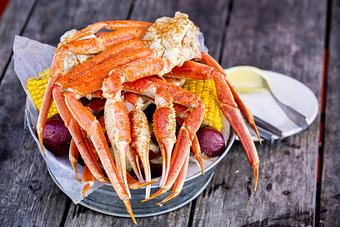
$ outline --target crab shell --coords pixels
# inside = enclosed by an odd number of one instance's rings
[[[125,205],[133,221],[135,220],[131,206],[129,189],[152,184],[147,154],[149,139],[148,125],[139,106],[132,101],[133,107],[129,112],[122,98],[122,90],[137,94],[137,99],[141,95],[155,100],[157,108],[153,117],[153,128],[162,153],[163,171],[159,190],[149,198],[148,189],[145,202],[172,189],[172,193],[160,203],[166,202],[179,194],[183,186],[188,166],[190,147],[194,153],[196,158],[200,160],[200,151],[197,141],[196,132],[200,126],[204,115],[204,104],[196,95],[162,79],[161,77],[200,79],[214,79],[218,100],[223,113],[240,139],[254,174],[254,187],[256,191],[258,177],[259,161],[256,149],[242,116],[257,133],[253,118],[243,103],[234,87],[230,84],[220,65],[209,55],[200,51],[198,28],[189,20],[187,15],[177,12],[174,18],[162,17],[152,24],[139,21],[109,21],[92,24],[66,38],[58,45],[50,71],[50,77],[37,124],[38,136],[42,147],[42,134],[45,126],[47,114],[53,99],[74,141],[70,151],[74,156],[78,151],[85,163],[83,182],[91,182],[95,179],[101,181],[110,181],[116,192]],[[105,97],[104,122],[100,123],[90,110],[79,101],[79,97],[99,95]],[[174,103],[188,109],[186,117],[177,135],[175,135],[175,114]],[[71,52],[75,55],[87,55],[85,62],[78,61],[69,71],[65,71],[65,59]],[[126,171],[126,158],[130,161],[139,181],[134,180]],[[144,180],[141,172],[140,162],[144,170]],[[101,29],[111,30],[101,33]],[[106,130],[109,140],[107,140],[104,128]],[[112,156],[110,144],[114,151]],[[200,62],[192,61],[199,58]]]

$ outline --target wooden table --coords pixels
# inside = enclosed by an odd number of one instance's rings
[[[314,91],[321,103],[319,116],[308,130],[284,140],[257,146],[261,162],[260,180],[257,193],[252,195],[252,175],[245,156],[240,145],[236,144],[217,169],[214,178],[206,190],[196,199],[188,205],[171,213],[154,217],[137,219],[140,226],[263,226],[271,225],[284,226],[340,226],[340,144],[339,140],[340,94],[340,1],[300,0],[275,1],[255,0],[185,0],[171,1],[147,0],[101,1],[89,0],[73,1],[25,0],[11,0],[0,21],[0,164],[1,179],[0,184],[0,226],[78,226],[83,225],[90,226],[133,225],[130,219],[107,216],[74,204],[55,185],[49,175],[44,162],[29,132],[23,128],[25,95],[13,70],[12,47],[14,33],[47,43],[56,45],[61,34],[72,28],[80,28],[95,21],[115,19],[136,19],[152,21],[160,16],[172,15],[178,10],[188,13],[205,34],[206,42],[211,54],[225,67],[248,64],[287,74],[303,82]]]

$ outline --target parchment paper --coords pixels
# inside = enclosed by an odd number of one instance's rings
[[[45,44],[20,36],[15,36],[13,48],[14,56],[14,69],[29,99],[29,100],[26,106],[26,111],[28,111],[31,116],[32,123],[35,126],[38,113],[27,90],[26,85],[27,79],[36,76],[40,72],[50,67],[52,62],[55,48],[49,45]],[[80,202],[83,198],[82,193],[82,182],[76,179],[68,158],[68,156],[56,156],[47,150],[45,148],[45,154],[43,154],[37,139],[36,140],[35,132],[31,131],[32,134],[39,148],[41,154],[44,159],[49,170],[56,180],[64,193],[76,204]],[[90,190],[87,195],[95,190],[102,185],[100,182],[96,182]],[[77,168],[80,175],[81,175],[83,167],[78,164]]]

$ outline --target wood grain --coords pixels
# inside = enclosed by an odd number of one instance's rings
[[[27,226],[40,225],[43,223],[50,226],[54,226],[58,225],[63,213],[63,208],[66,204],[66,196],[58,189],[54,185],[48,175],[44,164],[28,131],[24,131],[23,116],[25,95],[15,74],[13,68],[12,60],[7,68],[1,61],[1,75],[4,75],[0,88],[0,153],[0,173],[2,177],[0,184],[1,198],[0,221],[2,226],[17,226],[22,225]],[[13,38],[14,34],[19,34],[24,27],[33,3],[32,1],[11,1],[2,19],[0,27],[2,30],[0,38],[2,43],[1,53],[2,61],[8,61],[10,57],[11,53]],[[56,209],[58,206],[61,210]]]
[[[318,141],[318,119],[308,130],[290,138],[273,144],[266,143],[261,146],[257,146],[261,162],[260,179],[257,194],[252,194],[253,181],[251,171],[241,147],[236,145],[217,170],[211,186],[197,200],[193,222],[193,226],[264,226],[269,225],[292,226],[309,226],[313,225],[315,202]],[[227,67],[238,65],[252,65],[287,74],[303,82],[319,95],[321,82],[324,27],[326,5],[316,1],[260,1],[242,0],[234,2],[228,27],[222,59],[222,66]]]
[[[10,60],[13,34],[21,33],[25,36],[55,45],[58,41],[60,34],[72,28],[80,28],[95,21],[128,18],[152,21],[161,16],[172,16],[178,10],[189,14],[191,19],[199,26],[205,35],[206,44],[215,58],[222,60],[222,65],[226,67],[235,65],[248,64],[288,74],[307,84],[319,98],[322,70],[322,50],[324,38],[326,7],[326,1],[309,0],[255,1],[250,0],[226,1],[220,0],[212,2],[201,0],[156,1],[152,0],[98,1],[94,0],[58,1],[38,0],[35,6],[33,1],[18,1],[12,0],[0,21],[1,60],[0,71],[3,79],[0,86],[0,173],[3,179],[0,183],[0,223],[4,226],[113,226],[132,226],[131,220],[126,218],[117,218],[97,213],[79,205],[74,205],[57,187],[49,176],[45,165],[29,133],[23,129],[23,114],[25,95],[13,70],[13,64]],[[140,226],[266,226],[270,225],[291,226],[310,226],[314,224],[319,119],[306,131],[300,134],[273,144],[266,143],[258,148],[261,161],[260,183],[257,194],[252,194],[252,175],[241,146],[237,144],[218,167],[212,182],[200,197],[184,207],[171,213],[149,218],[138,219]],[[339,161],[337,137],[338,125],[337,120],[339,92],[337,90],[340,57],[338,52],[339,44],[339,2],[333,12],[331,40],[331,56],[329,72],[330,78],[327,99],[326,124],[326,137],[324,155],[324,165],[321,200],[321,224],[328,226],[335,226],[340,223],[336,216],[339,212]]]
[[[12,54],[13,38],[15,34],[20,34],[25,26],[28,18],[36,0],[29,0],[25,1],[17,0],[11,0],[8,4],[0,20],[0,46],[1,44],[0,53],[1,58],[0,61],[0,84],[2,79],[4,71],[8,65]]]
[[[340,226],[340,167],[340,157],[339,152],[340,148],[340,144],[339,140],[340,136],[339,132],[340,128],[339,120],[340,106],[339,99],[340,101],[340,92],[339,88],[340,80],[339,73],[340,75],[340,41],[339,43],[340,35],[340,1],[333,1],[332,7],[330,36],[329,53],[329,62],[327,87],[325,128],[323,156],[323,168],[321,186],[321,194],[320,198],[321,202],[320,217],[320,226]]]

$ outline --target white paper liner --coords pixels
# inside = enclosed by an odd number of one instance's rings
[[[49,45],[45,44],[20,36],[15,36],[13,48],[14,65],[14,69],[28,97],[32,100],[26,86],[27,79],[33,77],[42,71],[50,67],[52,62],[55,48]],[[80,181],[76,179],[71,165],[67,156],[56,156],[47,150],[45,148],[45,154],[42,153],[40,146],[38,146],[41,154],[44,159],[49,170],[54,176],[65,194],[76,204],[80,202],[83,199],[82,192],[83,185]],[[31,100],[26,106],[27,110],[32,115],[33,124],[35,124],[34,120],[37,119],[38,113]],[[102,185],[100,182],[96,182],[87,193],[89,194]],[[81,175],[83,167],[81,165],[77,165],[78,172]]]

